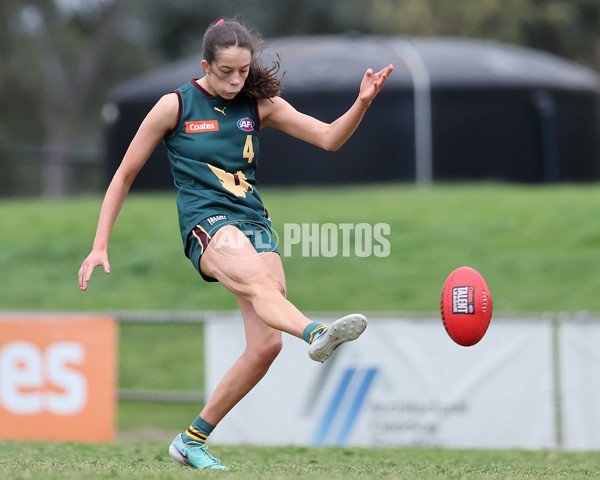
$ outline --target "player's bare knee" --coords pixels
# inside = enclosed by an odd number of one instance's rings
[[[253,356],[257,369],[268,369],[282,350],[282,340],[281,335],[274,335],[268,338],[265,338],[258,344],[251,347],[249,353]]]
[[[255,278],[251,283],[249,290],[249,299],[253,304],[262,300],[272,299],[274,295],[279,295],[285,297],[285,290],[283,286],[276,276],[270,273],[266,273]]]
[[[281,295],[282,295],[284,298],[286,294],[285,289],[279,280],[275,275],[269,273],[267,282],[269,282],[270,283],[269,288],[271,288],[276,291]]]
[[[270,365],[278,356],[282,349],[282,340],[280,335],[274,338],[267,342],[264,342],[259,348],[259,355],[262,360]]]

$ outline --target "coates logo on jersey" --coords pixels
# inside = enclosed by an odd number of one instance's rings
[[[186,127],[186,133],[198,133],[214,131],[219,131],[219,126],[218,121],[214,120],[209,120],[207,121],[191,121],[185,123]]]
[[[254,131],[254,122],[251,118],[247,117],[240,119],[237,123],[238,128],[243,131],[246,132],[250,132]]]

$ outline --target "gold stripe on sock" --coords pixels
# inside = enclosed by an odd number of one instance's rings
[[[312,344],[314,334],[322,330],[327,328],[327,325],[320,325],[314,329],[310,334],[309,340],[309,344]]]
[[[193,426],[191,426],[186,430],[186,435],[190,436],[190,437],[202,442],[206,442],[208,435],[204,434],[193,428]]]

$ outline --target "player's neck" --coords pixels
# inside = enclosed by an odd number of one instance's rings
[[[207,80],[206,76],[199,79],[195,79],[196,83],[202,87],[207,93],[213,96],[217,96],[216,92],[214,91]]]

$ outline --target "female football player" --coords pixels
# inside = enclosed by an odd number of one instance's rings
[[[357,338],[367,326],[367,318],[358,314],[347,315],[327,326],[310,320],[286,299],[286,287],[283,267],[270,228],[270,220],[256,186],[255,176],[258,148],[257,132],[264,127],[272,127],[329,151],[338,150],[352,134],[393,69],[391,64],[375,74],[371,68],[364,74],[356,100],[344,114],[329,125],[299,112],[280,96],[279,61],[270,70],[260,63],[261,39],[235,20],[219,20],[208,28],[204,37],[202,67],[205,75],[163,96],[143,120],[106,192],[92,249],[79,270],[79,288],[85,292],[95,266],[103,266],[105,273],[110,272],[107,250],[111,231],[133,181],[159,142],[165,141],[178,194],[177,203],[181,233],[186,254],[205,281],[217,281],[234,294],[242,314],[247,344],[245,351],[225,375],[198,416],[184,433],[178,434],[168,449],[172,459],[191,468],[226,469],[206,451],[206,439],[218,423],[264,376],[282,348],[281,331],[304,339],[309,345],[309,358],[324,362],[340,344]]]

